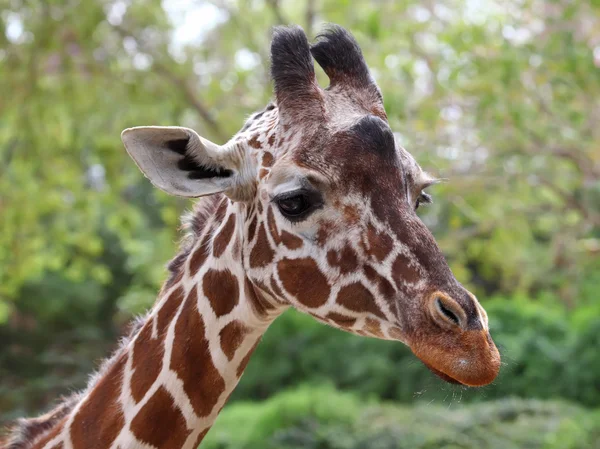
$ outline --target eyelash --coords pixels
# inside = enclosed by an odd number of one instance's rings
[[[423,204],[425,205],[430,204],[433,202],[432,196],[424,192],[421,192],[421,193],[417,198],[415,205],[415,210],[417,210],[420,205]]]

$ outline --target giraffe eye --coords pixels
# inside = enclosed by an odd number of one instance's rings
[[[303,195],[299,195],[288,198],[282,199],[277,202],[279,208],[284,215],[293,216],[297,216],[301,214],[308,208],[309,204],[305,196]]]
[[[417,210],[421,204],[431,204],[432,202],[432,196],[424,192],[422,192],[417,198],[415,204],[415,210]]]
[[[277,206],[282,215],[294,223],[305,218],[313,211],[323,205],[319,192],[310,192],[301,190],[280,195],[273,200]]]

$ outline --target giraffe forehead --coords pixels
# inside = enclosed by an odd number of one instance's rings
[[[271,198],[285,192],[289,192],[303,188],[310,188],[322,190],[326,190],[332,184],[333,180],[332,176],[329,176],[323,168],[318,166],[315,168],[299,165],[290,155],[286,155],[279,161],[274,166],[265,184],[268,193]]]
[[[382,194],[396,196],[395,192],[404,190],[407,179],[404,175],[403,162],[399,155],[393,133],[386,122],[377,117],[368,115],[362,117],[347,129],[333,133],[324,126],[309,139],[305,140],[302,145],[292,150],[290,156],[294,164],[301,168],[321,174],[332,188],[345,194],[351,191],[363,193],[369,195],[375,190]]]
[[[409,194],[411,198],[429,179],[410,153],[396,143],[394,135],[388,123],[378,115],[374,115],[367,105],[346,93],[329,92],[326,96],[329,113],[324,120],[312,122],[305,120],[293,126],[278,123],[279,110],[276,105],[269,104],[266,109],[251,116],[236,139],[246,139],[251,149],[260,154],[261,168],[259,179],[269,181],[271,185],[289,181],[291,168],[310,170],[321,176],[326,184],[336,180],[343,181],[354,178],[358,175],[379,177],[383,174],[390,175],[391,170],[395,172],[397,187],[406,180]],[[307,174],[299,173],[298,179]]]

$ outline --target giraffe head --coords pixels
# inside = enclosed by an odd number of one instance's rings
[[[276,28],[271,49],[275,102],[250,118],[234,139],[220,147],[189,129],[177,127],[142,127],[125,130],[122,137],[129,153],[153,184],[171,194],[194,198],[223,191],[235,209],[235,234],[241,243],[241,262],[247,279],[260,296],[275,307],[291,305],[330,325],[361,335],[403,341],[435,373],[447,381],[472,386],[488,385],[496,376],[500,365],[500,356],[489,334],[487,315],[475,297],[455,279],[434,239],[415,212],[420,203],[431,200],[423,190],[435,182],[396,141],[388,123],[381,94],[353,37],[341,27],[331,26],[311,47],[301,27]],[[319,86],[315,76],[313,58],[323,68],[331,83],[325,90]]]

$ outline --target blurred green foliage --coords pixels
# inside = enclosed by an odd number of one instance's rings
[[[243,440],[222,440],[225,447],[256,447],[261,437],[280,447],[468,447],[466,441],[481,441],[477,447],[589,448],[599,443],[588,424],[594,415],[560,402],[513,401],[466,405],[464,427],[442,415],[448,400],[455,405],[513,396],[574,401],[590,406],[600,406],[600,165],[600,13],[598,2],[523,0],[464,2],[459,0],[351,2],[347,0],[305,0],[163,2],[159,0],[8,0],[0,5],[0,420],[41,411],[58,395],[83,386],[100,358],[106,356],[132,316],[150,307],[165,276],[164,263],[175,254],[179,215],[192,204],[154,190],[124,152],[118,135],[126,127],[150,124],[188,126],[221,144],[241,126],[246,116],[269,101],[268,52],[271,26],[280,23],[300,23],[312,37],[326,21],[337,22],[353,31],[383,92],[390,123],[400,141],[427,170],[449,181],[430,189],[436,204],[419,212],[436,237],[458,279],[480,296],[506,363],[497,382],[487,389],[467,391],[439,383],[402,345],[353,337],[324,327],[301,315],[288,311],[268,332],[233,398],[262,400],[285,388],[328,383],[372,400],[433,401],[431,408],[392,408],[374,404],[375,415],[363,415],[355,396],[305,388],[255,406],[228,407],[220,423],[239,413],[239,418],[263,417]],[[492,436],[479,440],[479,416],[509,416],[498,424],[481,424]],[[298,408],[288,422],[282,414],[287,403]],[[275,423],[286,430],[270,438]],[[315,408],[321,393],[325,409]],[[514,428],[514,441],[504,436]]]
[[[581,307],[578,314],[567,316],[564,308],[545,300],[535,302],[522,298],[498,298],[486,302],[492,325],[491,330],[502,354],[503,364],[499,377],[492,385],[477,390],[449,385],[438,379],[419,362],[407,347],[399,343],[359,337],[322,325],[310,317],[291,310],[287,312],[270,327],[254,355],[240,383],[232,395],[232,400],[263,400],[283,390],[306,385],[330,384],[341,390],[353,392],[361,397],[406,403],[421,402],[444,404],[448,402],[469,403],[509,397],[568,400],[592,407],[600,407],[600,328],[600,316],[596,307]],[[99,327],[79,323],[76,332],[57,331],[59,327],[69,328],[69,322],[50,314],[39,332],[34,329],[19,337],[0,331],[0,337],[20,350],[0,352],[0,376],[3,380],[0,390],[0,406],[11,412],[7,417],[30,413],[52,398],[85,384],[86,376],[94,367],[93,362],[104,355],[117,336],[108,334]],[[69,309],[79,317],[94,316],[98,310],[91,308],[79,309],[75,303]],[[57,332],[60,338],[49,343],[45,333]],[[41,288],[53,289],[49,279]],[[64,293],[66,300],[74,297]]]
[[[600,210],[600,152],[598,130],[600,83],[600,26],[597,9],[586,2],[552,3],[533,0],[465,7],[457,0],[448,0],[425,4],[415,1],[350,3],[337,1],[199,2],[179,7],[154,0],[10,1],[3,8],[0,23],[0,159],[1,163],[0,318],[6,322],[24,284],[52,271],[77,282],[113,283],[103,232],[117,239],[135,276],[117,300],[127,313],[139,309],[142,294],[147,306],[163,278],[158,264],[172,255],[178,217],[185,204],[149,187],[123,149],[119,137],[123,128],[143,124],[183,124],[221,143],[240,128],[246,115],[263,106],[272,93],[267,69],[270,28],[279,21],[301,23],[313,36],[325,20],[339,23],[354,31],[383,93],[390,121],[400,140],[428,170],[451,181],[432,190],[437,204],[423,213],[460,279],[480,294],[553,291],[572,308],[590,296],[580,292],[599,289],[598,269]]]
[[[252,359],[242,380],[232,396],[237,399],[264,399],[281,390],[306,383],[317,385],[328,382],[340,389],[353,391],[367,397],[404,402],[422,401],[439,403],[451,399],[469,402],[516,396],[548,399],[561,398],[579,402],[589,406],[600,407],[600,354],[597,350],[600,339],[600,318],[597,309],[587,308],[584,312],[591,317],[585,323],[565,318],[565,308],[550,304],[536,303],[522,299],[495,298],[485,304],[491,319],[491,332],[501,351],[504,363],[499,377],[492,385],[481,389],[467,389],[448,385],[439,380],[417,361],[408,348],[398,343],[358,337],[330,329],[316,322],[310,317],[292,311],[288,312],[271,326]]]
[[[329,387],[303,388],[279,394],[260,404],[235,403],[224,410],[202,444],[201,448],[214,449],[410,449],[524,449],[591,449],[600,447],[600,413],[588,411],[564,402],[542,402],[534,400],[506,399],[458,408],[455,404],[440,406],[422,404],[408,408],[373,402],[365,403],[350,394],[337,392]]]

